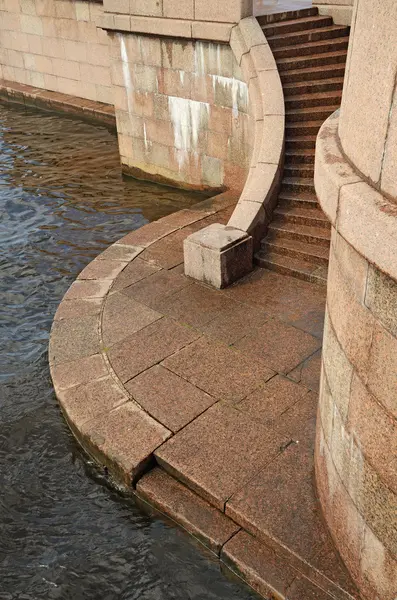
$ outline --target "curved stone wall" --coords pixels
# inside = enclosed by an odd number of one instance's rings
[[[316,479],[325,517],[337,546],[364,598],[371,600],[395,600],[397,591],[397,259],[397,206],[370,186],[354,168],[342,152],[338,134],[339,116],[336,112],[321,128],[317,143],[315,177],[316,190],[322,207],[333,224],[328,285],[316,451]]]

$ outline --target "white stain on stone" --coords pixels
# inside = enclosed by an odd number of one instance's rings
[[[128,58],[128,55],[124,37],[123,38],[123,34],[118,34],[120,39],[120,46],[122,65],[123,79],[127,97],[128,111],[131,118],[133,110],[133,100],[132,96],[133,92],[133,86]]]
[[[246,109],[248,105],[248,88],[246,83],[233,77],[231,78],[218,75],[212,75],[213,82],[213,86],[214,92],[217,84],[221,85],[229,90],[231,96],[232,104],[232,112],[234,118],[238,118],[240,108]]]
[[[198,140],[200,131],[209,113],[209,104],[188,99],[171,96],[168,98],[169,104],[169,109],[170,119],[173,126],[174,136],[174,143],[179,169],[183,167],[188,158],[189,152],[198,153]]]
[[[206,75],[205,60],[205,45],[203,42],[197,41],[195,45],[195,75]]]
[[[143,125],[144,143],[146,153],[150,150],[151,146],[151,142],[148,140],[147,135],[146,127],[146,123],[144,121]]]

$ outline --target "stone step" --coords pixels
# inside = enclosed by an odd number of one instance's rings
[[[299,177],[295,178],[289,178],[284,175],[281,185],[281,192],[293,193],[300,192],[315,194],[314,182],[312,177],[306,178]]]
[[[286,150],[310,149],[314,149],[316,141],[316,136],[307,135],[309,136],[298,136],[293,138],[291,137],[286,138],[285,142],[285,146]]]
[[[296,240],[281,239],[276,235],[269,233],[267,237],[261,242],[261,246],[264,251],[271,251],[273,253],[300,259],[309,263],[327,266],[329,261],[329,249],[323,246],[318,246],[314,244],[309,244]]]
[[[304,94],[316,94],[324,92],[330,92],[344,89],[343,88],[344,77],[333,77],[325,80],[321,79],[317,80],[291,83],[287,85],[283,85],[284,96],[288,99],[288,98]]]
[[[311,164],[307,165],[285,165],[283,174],[285,178],[289,179],[302,178],[311,178],[313,181],[314,173],[314,165]]]
[[[310,17],[318,15],[318,7],[310,7],[312,8],[301,9],[263,15],[256,17],[260,25],[263,26],[269,23],[276,23],[293,19],[306,17]]]
[[[325,229],[331,229],[330,223],[319,206],[311,208],[289,207],[283,207],[277,206],[273,213],[274,216],[279,223],[294,223],[316,227],[321,227]]]
[[[278,200],[278,207],[282,208],[293,207],[314,208],[319,206],[317,198],[315,194],[303,192],[296,193],[280,192]]]
[[[317,120],[323,122],[334,112],[340,108],[340,103],[335,103],[337,104],[326,106],[319,106],[304,108],[300,108],[289,110],[287,110],[285,115],[287,124],[291,123],[302,122]]]
[[[324,122],[323,120],[319,120],[315,121],[307,121],[295,123],[286,122],[286,136],[291,137],[311,135],[316,135]]]
[[[326,79],[343,78],[345,71],[345,63],[331,63],[333,64],[318,66],[312,66],[284,71],[279,72],[283,84],[286,83],[292,83],[306,81],[314,81],[322,79]]]
[[[314,227],[292,223],[287,223],[279,222],[277,218],[269,224],[269,231],[276,232],[280,238],[295,239],[322,246],[329,247],[330,241],[330,232],[328,229],[321,227]]]
[[[137,497],[148,503],[163,514],[172,519],[216,554],[220,554],[221,549],[228,539],[240,529],[232,520],[207,502],[159,467],[156,467],[140,479],[136,488]]]
[[[349,32],[349,28],[344,26],[336,25],[324,27],[316,29],[310,29],[302,31],[289,33],[267,37],[267,41],[272,49],[277,49],[309,43],[328,40],[327,41],[347,36]],[[300,52],[296,52],[295,55],[300,55]]]
[[[322,66],[334,65],[336,68],[339,64],[345,66],[347,58],[347,42],[346,44],[346,49],[339,50],[332,52],[327,52],[305,56],[296,56],[280,59],[277,60],[277,65],[281,76],[283,76],[290,71],[301,71],[305,69],[309,69],[318,68]]]
[[[333,25],[332,17],[316,15],[304,18],[299,18],[277,22],[278,23],[269,23],[262,26],[266,38],[274,36],[284,35],[289,33],[312,29],[328,27]]]
[[[285,156],[285,164],[314,164],[315,158],[315,148],[309,148],[311,149],[287,150],[286,149]]]
[[[282,255],[267,251],[260,250],[255,256],[255,261],[260,267],[269,269],[285,275],[291,276],[323,286],[327,286],[327,267],[322,265],[315,265],[304,260]]]
[[[285,98],[285,106],[287,111],[292,109],[317,107],[322,106],[330,106],[339,105],[342,95],[342,89],[330,92],[325,92],[310,94],[303,94]]]
[[[297,59],[306,56],[314,56],[326,53],[333,53],[342,50],[346,51],[348,47],[349,37],[345,34],[344,36],[331,39],[312,41],[301,43],[292,44],[285,47],[274,47],[273,52],[276,61],[277,63],[280,59],[291,58]]]

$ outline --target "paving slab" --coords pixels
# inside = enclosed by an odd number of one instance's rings
[[[192,281],[182,275],[169,270],[162,269],[122,290],[122,293],[155,309],[166,298],[173,295],[180,290],[188,286],[192,285]]]
[[[328,535],[322,518],[320,505],[315,495],[312,481],[314,465],[313,452],[298,444],[291,444],[265,468],[257,474],[245,485],[231,497],[226,506],[226,514],[246,529],[266,542],[269,537],[295,553],[307,562],[317,554],[326,542]]]
[[[311,335],[296,328],[285,324],[277,320],[272,319],[259,328],[255,333],[246,336],[237,341],[235,345],[239,350],[250,356],[261,359],[271,368],[278,372],[287,373],[314,353],[321,346],[321,342],[316,338]]]
[[[199,337],[199,333],[170,319],[163,317],[120,342],[113,345],[108,351],[108,357],[113,368],[120,380],[125,383],[143,371],[158,363],[167,357],[188,345]]]
[[[156,365],[126,383],[126,388],[137,402],[151,415],[173,432],[177,432],[216,402],[216,399],[196,387],[187,381],[161,366]]]
[[[238,302],[232,301],[228,307],[225,307],[221,313],[210,321],[199,326],[200,330],[208,336],[229,345],[233,344],[238,340],[244,336],[255,331],[269,318],[266,312],[259,308]]]
[[[163,315],[140,303],[133,299],[128,297],[121,293],[116,293],[107,297],[104,305],[102,317],[102,338],[103,342],[106,347],[110,346],[122,340],[126,337],[142,329],[148,325],[160,319]]]
[[[113,284],[111,290],[112,292],[119,291],[151,275],[160,270],[160,267],[150,263],[140,258],[136,258],[126,266],[124,270],[118,275]]]
[[[110,471],[117,481],[122,481],[126,485],[130,486],[149,466],[152,460],[152,454],[172,433],[149,416],[132,402],[127,402],[113,410],[87,422],[80,429],[81,433],[90,452],[96,459]]]
[[[230,540],[226,544],[222,550],[221,559],[225,564],[245,580],[255,590],[265,598],[277,598],[284,597],[293,581],[296,579],[298,572],[292,567],[284,559],[280,557],[269,547],[259,541],[245,531],[241,531]]]
[[[255,422],[241,412],[228,405],[217,403],[175,435],[155,453],[156,458],[163,468],[220,510],[224,509],[225,503],[232,494],[257,473],[267,464],[273,460],[279,451],[274,435],[263,425]]]
[[[289,372],[288,376],[292,379],[303,384],[316,391],[319,392],[320,377],[321,369],[321,350],[319,350],[307,358],[293,370]]]
[[[58,321],[54,321],[51,331],[49,350],[49,360],[50,364],[58,364],[64,362],[68,362],[100,352],[99,324],[97,315],[92,316],[88,316]]]
[[[277,375],[250,394],[243,400],[236,405],[237,409],[242,411],[270,426],[274,421],[309,393],[309,388],[288,379],[282,375]]]
[[[59,320],[75,318],[86,316],[99,315],[102,307],[102,298],[89,298],[87,299],[78,299],[66,300],[60,304],[54,317],[54,321],[59,321]]]
[[[51,374],[56,386],[56,391],[62,390],[90,382],[106,376],[108,372],[106,364],[102,354],[97,353],[93,355],[57,365],[51,366]]]
[[[233,403],[241,400],[248,394],[272,377],[274,373],[261,361],[254,358],[249,358],[241,352],[203,336],[203,337],[163,362],[164,366],[218,399]]]
[[[157,509],[178,523],[212,551],[219,555],[222,548],[227,541],[239,531],[240,527],[218,510],[205,501],[161,469],[157,467],[138,481],[136,489],[138,496],[146,500]]]

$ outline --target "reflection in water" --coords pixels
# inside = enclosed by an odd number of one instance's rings
[[[102,484],[91,463],[83,459],[60,414],[51,384],[47,363],[48,334],[57,305],[71,282],[82,268],[105,247],[132,229],[197,201],[198,195],[123,179],[120,172],[116,140],[106,129],[47,114],[26,113],[0,106],[0,289],[1,299],[0,326],[2,367],[0,386],[0,600],[87,600],[187,600],[242,600],[254,597],[248,591],[227,581],[219,572],[218,564],[201,551],[181,532],[143,514],[131,500],[122,498]]]

